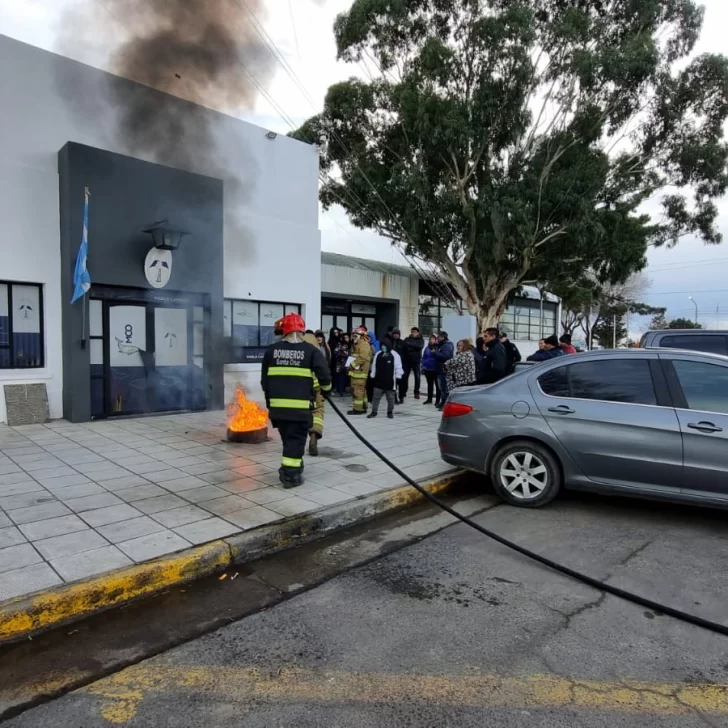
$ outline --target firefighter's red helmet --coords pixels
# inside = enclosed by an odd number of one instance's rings
[[[291,333],[298,332],[304,333],[306,329],[304,320],[298,313],[289,313],[283,317],[282,326],[283,335],[285,336]]]
[[[284,316],[275,321],[274,326],[274,333],[277,337],[283,335],[283,324]]]

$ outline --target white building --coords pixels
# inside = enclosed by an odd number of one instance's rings
[[[405,336],[418,324],[424,336],[436,331],[451,308],[413,268],[321,252],[318,224],[318,157],[316,148],[0,35],[0,213],[4,234],[0,244],[0,422],[7,422],[6,385],[39,384],[47,393],[50,417],[79,421],[121,415],[222,407],[239,381],[257,394],[262,353],[273,338],[273,322],[288,311],[301,311],[310,327],[351,329],[362,323],[382,337],[389,327],[399,327]],[[542,303],[529,291],[513,301],[503,318],[511,337],[528,353],[540,336],[556,332],[558,302],[550,296]],[[88,263],[92,286],[88,294],[72,304],[74,269],[82,237],[85,189],[89,188]],[[149,139],[159,120],[191,120],[194,141],[185,137]],[[129,134],[118,99],[142,105],[141,139]]]
[[[452,302],[438,295],[441,285],[434,287],[413,268],[343,255],[323,252],[321,257],[322,315],[322,328],[326,331],[335,326],[348,332],[362,324],[382,338],[389,326],[400,327],[403,336],[407,336],[412,326],[418,326],[425,337],[437,332],[442,328],[443,319],[459,312]],[[542,302],[537,289],[525,285],[518,295],[513,296],[500,321],[499,325],[526,356],[536,350],[540,338],[557,333],[560,319],[559,298],[546,293]]]
[[[270,324],[286,310],[299,310],[312,321],[320,318],[320,234],[318,228],[318,158],[316,148],[119,78],[52,53],[0,36],[0,218],[4,223],[0,247],[0,422],[7,420],[3,385],[36,382],[46,386],[51,418],[67,417],[79,421],[113,414],[221,406],[224,400],[223,369],[228,385],[239,378],[258,380],[256,358],[273,333]],[[160,161],[153,144],[144,148],[119,132],[119,108],[106,101],[110,91],[145,98],[154,114],[191,115],[206,126],[215,148],[199,165],[181,164],[184,172],[148,163]],[[167,285],[157,289],[145,276],[145,257],[155,243],[143,230],[156,224],[186,231],[178,250],[162,253],[172,267]],[[71,305],[73,269],[81,240],[84,187],[90,186],[88,267],[93,286],[87,299]],[[180,137],[178,145],[181,151],[194,142]]]

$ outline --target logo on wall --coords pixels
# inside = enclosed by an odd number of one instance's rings
[[[20,304],[18,307],[18,312],[17,317],[23,320],[28,321],[34,319],[35,315],[33,306],[30,300],[26,298],[27,299],[21,299]]]
[[[155,288],[162,288],[168,284],[171,275],[172,263],[172,251],[158,248],[152,248],[147,254],[144,265],[144,270],[145,276],[150,285]]]

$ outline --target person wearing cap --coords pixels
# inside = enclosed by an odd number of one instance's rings
[[[521,362],[522,358],[520,351],[514,343],[509,340],[507,332],[500,330],[500,341],[505,348],[507,360],[507,373],[510,374],[514,372],[516,363]]]
[[[543,347],[527,358],[527,361],[538,362],[547,361],[557,357],[564,355],[564,351],[560,348],[558,338],[554,335],[552,335],[543,339]]]
[[[305,322],[298,313],[290,313],[274,324],[274,329],[282,334],[283,338],[269,346],[264,355],[261,372],[261,387],[264,392],[272,426],[279,431],[283,446],[279,478],[286,489],[303,484],[303,458],[309,433],[312,427],[315,396],[315,381],[323,392],[331,390],[331,375],[329,366],[324,356],[316,345],[304,340]]]
[[[449,340],[447,331],[441,331],[438,335],[438,342],[434,352],[434,357],[436,361],[436,368],[438,379],[440,385],[441,399],[436,409],[442,410],[449,394],[446,376],[446,369],[445,365],[454,355],[454,348],[453,343]]]
[[[349,370],[352,392],[352,409],[346,414],[353,415],[364,415],[367,410],[367,404],[366,383],[368,378],[373,354],[366,327],[362,326],[354,331],[354,343],[352,353],[353,360]]]

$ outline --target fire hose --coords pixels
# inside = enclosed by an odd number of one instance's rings
[[[394,472],[428,500],[447,513],[479,532],[501,544],[551,569],[598,590],[656,612],[728,637],[728,626],[660,603],[640,595],[610,584],[566,566],[522,546],[502,536],[479,524],[467,516],[459,513],[410,477],[390,460],[362,435],[335,403],[332,398],[327,396],[328,403],[356,437],[360,441]]]

